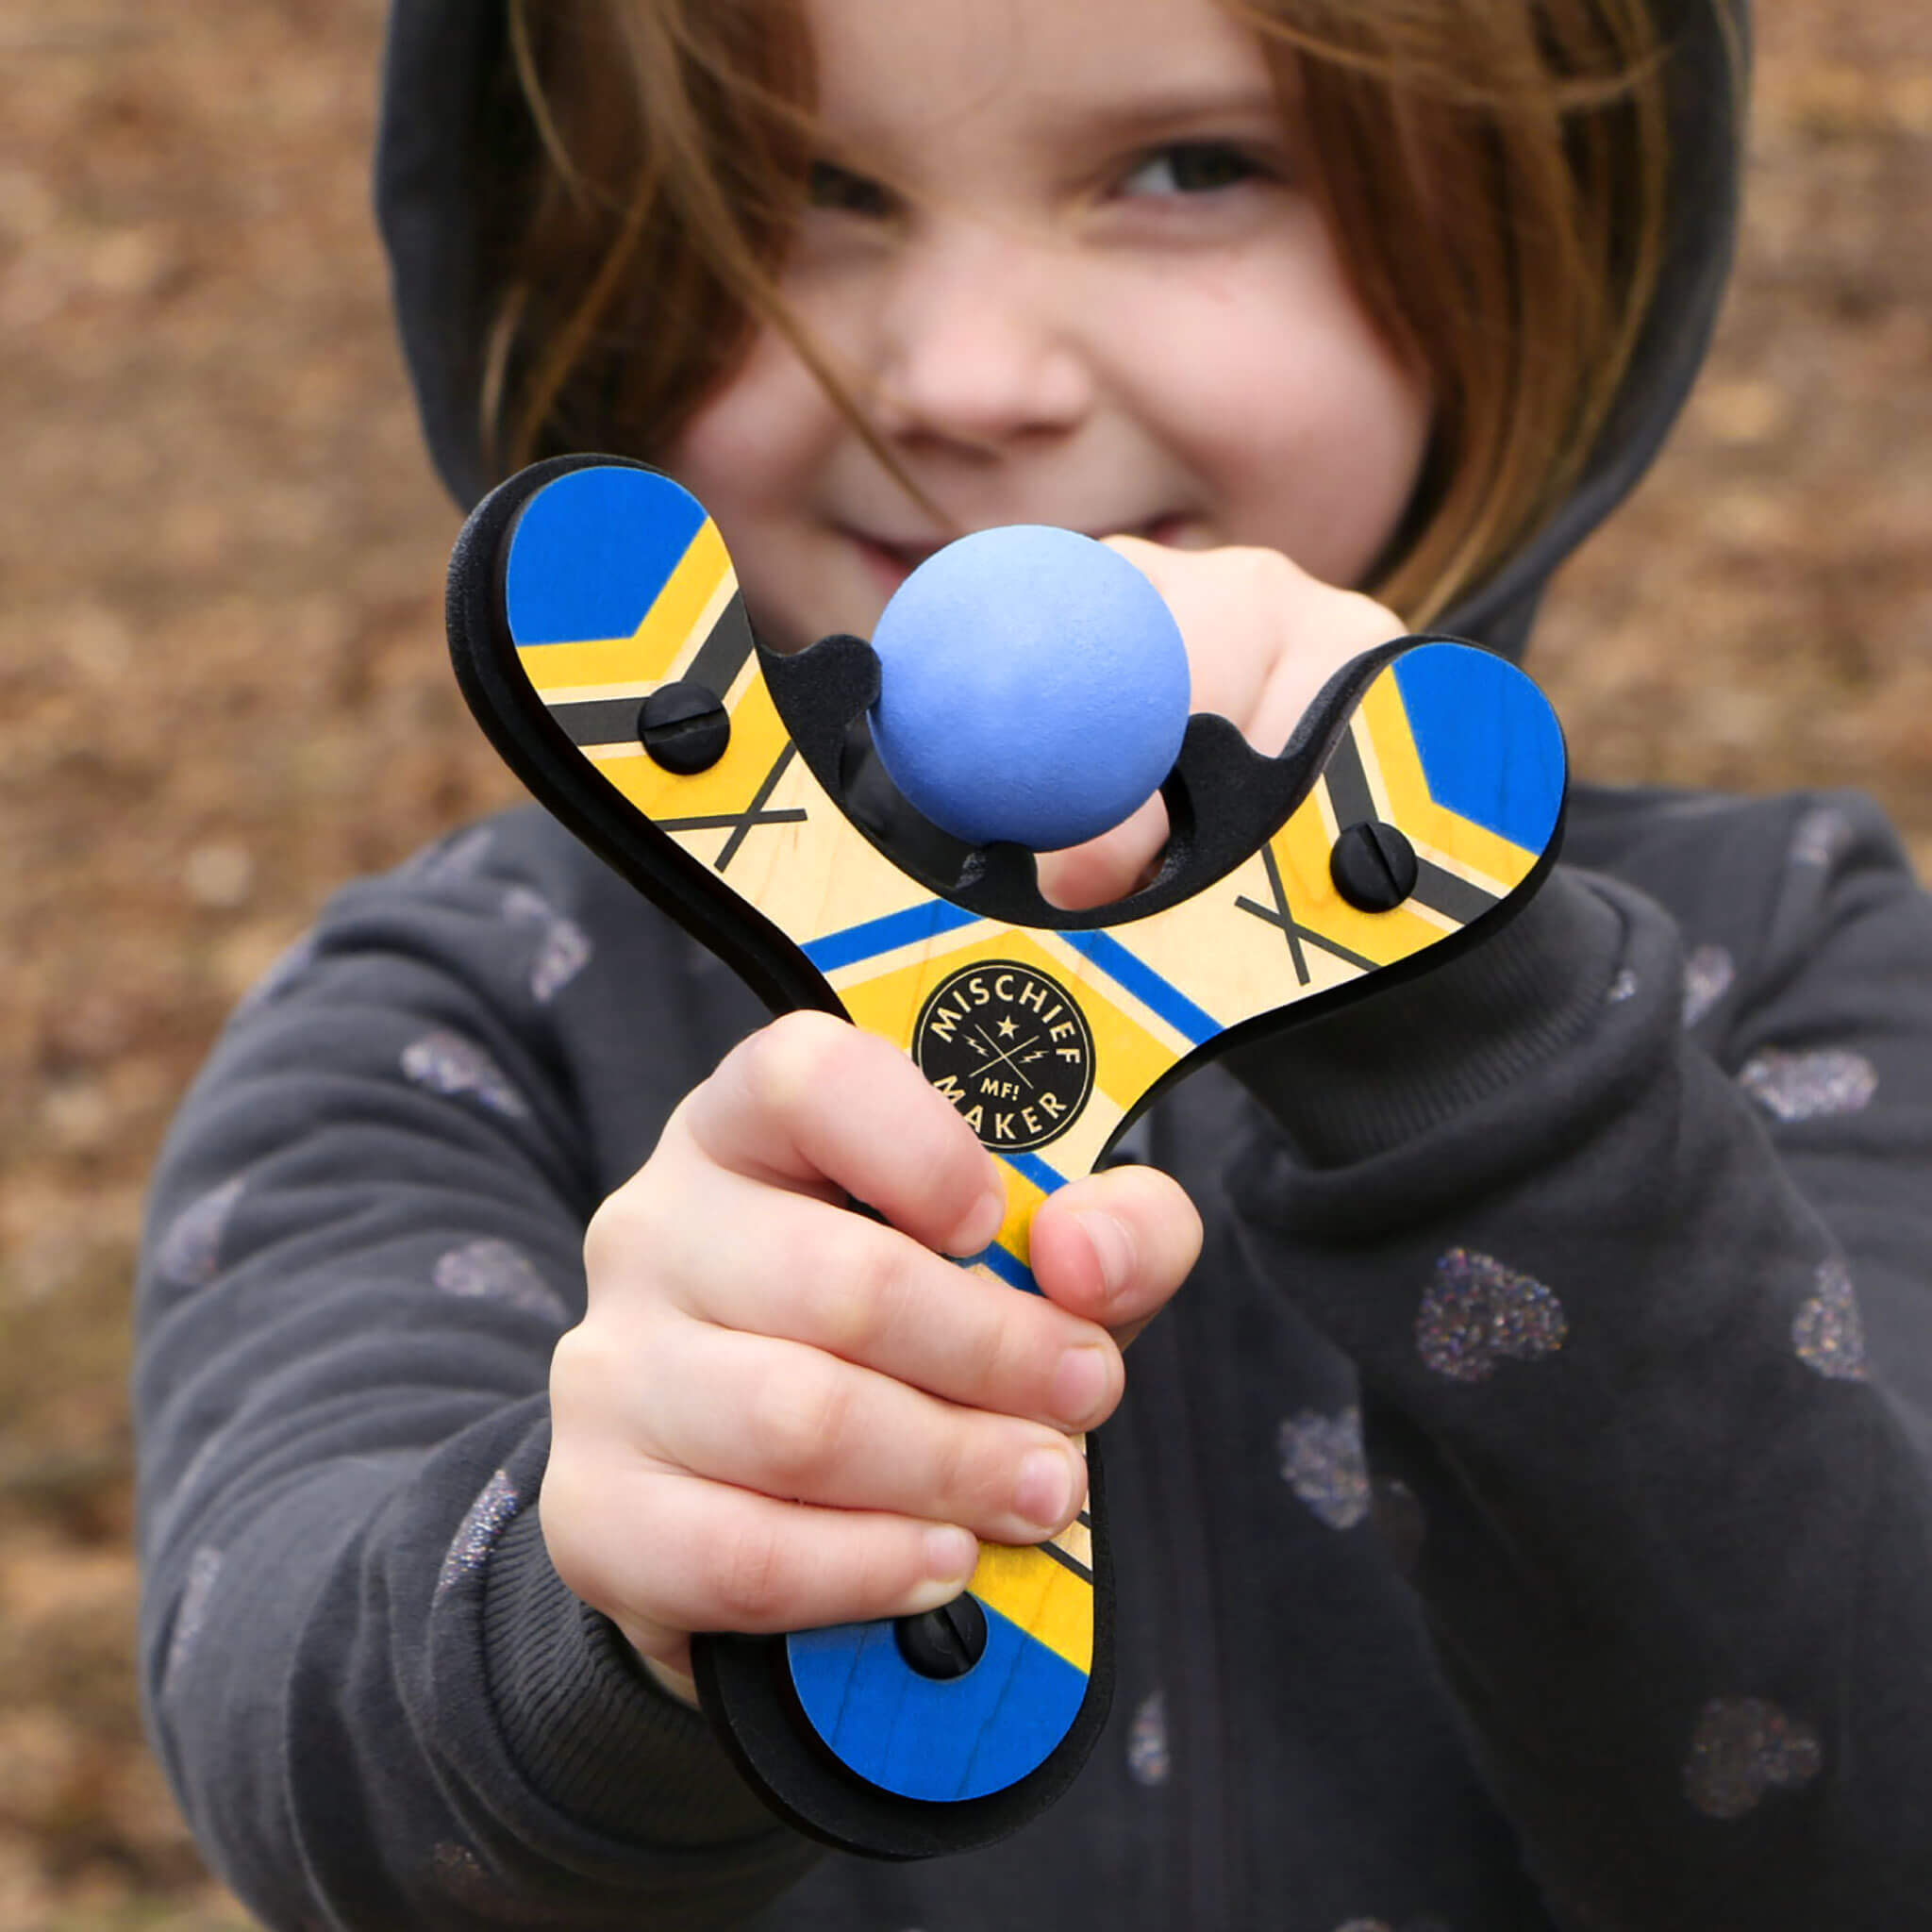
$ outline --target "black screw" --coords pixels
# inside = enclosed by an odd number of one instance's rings
[[[987,1621],[982,1607],[970,1592],[963,1592],[934,1610],[895,1620],[895,1637],[901,1653],[908,1664],[922,1675],[945,1681],[965,1675],[979,1661],[987,1643]]]
[[[689,679],[662,685],[643,700],[638,715],[637,734],[647,754],[661,767],[678,775],[689,775],[709,769],[723,757],[730,738],[730,721],[719,696],[704,684]]]
[[[1419,874],[1419,863],[1409,840],[1396,827],[1380,820],[1365,820],[1345,828],[1338,838],[1331,852],[1330,874],[1338,892],[1352,908],[1368,912],[1385,912],[1400,905],[1413,892]]]

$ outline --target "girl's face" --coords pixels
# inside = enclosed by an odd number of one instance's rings
[[[1207,0],[808,0],[826,148],[781,285],[786,299],[902,466],[948,522],[937,525],[877,460],[783,337],[769,327],[688,424],[664,461],[717,518],[769,642],[792,649],[836,629],[870,636],[887,596],[919,560],[955,534],[1029,521],[1194,548],[1240,543],[1274,548],[1329,583],[1355,584],[1375,560],[1407,508],[1426,443],[1430,409],[1424,384],[1375,335],[1350,290],[1309,189],[1312,157],[1276,97],[1257,42]]]

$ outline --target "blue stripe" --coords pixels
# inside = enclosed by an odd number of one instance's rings
[[[980,1262],[1012,1286],[1036,1294],[1041,1291],[1030,1270],[1008,1251],[994,1243],[979,1254],[967,1258],[961,1265],[970,1266]]]
[[[981,916],[935,898],[923,904],[824,936],[802,948],[808,960],[819,972],[827,974],[874,956],[883,954],[977,922]]]
[[[1048,1193],[1056,1191],[1066,1184],[1066,1178],[1035,1155],[1023,1152],[1000,1152],[999,1157],[1043,1192]]]
[[[1187,998],[1108,933],[1097,931],[1063,931],[1061,939],[1089,958],[1140,1002],[1197,1045],[1223,1032],[1222,1024]]]

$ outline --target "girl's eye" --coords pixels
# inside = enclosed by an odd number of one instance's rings
[[[1175,142],[1146,157],[1134,167],[1124,181],[1122,192],[1130,196],[1158,196],[1200,194],[1228,188],[1260,176],[1264,172],[1259,164],[1237,146],[1220,142]]]
[[[889,192],[878,183],[828,161],[819,160],[811,163],[807,185],[807,201],[812,208],[835,210],[873,219],[888,217],[894,209]]]

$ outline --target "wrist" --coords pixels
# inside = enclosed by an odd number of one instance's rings
[[[1382,1153],[1441,1124],[1526,1075],[1575,1039],[1600,1011],[1624,946],[1623,920],[1617,910],[1573,871],[1553,870],[1531,903],[1500,930],[1440,967],[1323,1014],[1293,1020],[1226,1057],[1228,1068],[1270,1112],[1304,1163],[1314,1168],[1336,1168]]]
[[[740,1839],[773,1828],[773,1818],[744,1782],[697,1710],[626,1641],[615,1624],[576,1596],[555,1571],[532,1510],[512,1521],[491,1557],[482,1630],[494,1711],[511,1756],[526,1780],[562,1813],[613,1839],[666,1844],[704,1844]]]

